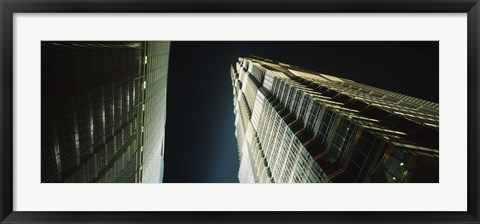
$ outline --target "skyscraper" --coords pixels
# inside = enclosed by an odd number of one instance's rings
[[[239,59],[235,66],[231,67],[236,132],[240,161],[238,177],[241,183],[302,183],[337,182],[439,182],[439,119],[438,104],[424,100],[366,85],[350,80],[303,69],[296,66],[258,57],[252,56]]]
[[[122,183],[137,182],[161,182],[163,173],[164,138],[166,115],[166,90],[170,42],[93,42],[89,41],[69,42],[57,42],[43,41],[42,46],[42,107],[41,178],[43,183],[54,182],[118,182]]]

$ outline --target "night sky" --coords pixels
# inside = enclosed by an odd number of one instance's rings
[[[234,134],[233,96],[230,75],[230,66],[236,62],[238,57],[253,55],[271,59],[327,74],[345,78],[358,82],[431,101],[438,102],[439,90],[439,65],[438,42],[308,42],[277,42],[265,41],[259,42],[203,41],[193,42],[173,41],[171,45],[167,92],[167,118],[166,129],[164,183],[231,183],[238,182],[237,175],[239,164],[236,140]]]

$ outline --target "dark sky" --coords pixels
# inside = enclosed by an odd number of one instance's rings
[[[238,57],[253,55],[271,59],[327,74],[345,78],[365,84],[436,102],[438,102],[439,90],[439,42],[379,42],[375,41],[335,42],[327,41],[317,42],[295,41],[290,42],[268,41],[243,41],[239,42],[225,41],[201,41],[193,42],[173,41],[171,46],[167,93],[167,118],[166,129],[164,183],[227,183],[238,182],[237,173],[239,164],[236,141],[234,134],[233,96],[229,70],[231,64],[235,63]]]

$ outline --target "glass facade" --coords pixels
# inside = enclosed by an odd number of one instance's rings
[[[295,66],[257,57],[241,58],[231,69],[236,132],[240,159],[239,180],[244,183],[307,183],[330,182],[438,182],[439,170],[438,104],[431,102],[362,84],[353,81],[303,69]]]
[[[72,84],[74,91],[64,90],[60,97],[44,97],[42,91],[42,182],[70,182],[74,183],[91,182],[121,183],[146,182],[161,182],[163,165],[163,148],[166,107],[166,90],[169,46],[167,42],[42,42],[42,88],[48,88],[49,79],[54,79],[61,84]],[[69,80],[60,80],[66,76]]]

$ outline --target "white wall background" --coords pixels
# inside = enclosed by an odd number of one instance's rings
[[[15,14],[14,19],[14,210],[19,211],[206,211],[240,210],[245,211],[421,211],[466,211],[467,168],[466,164],[467,144],[467,14],[428,14]],[[440,183],[436,184],[227,184],[40,184],[40,44],[41,40],[265,40],[440,40]]]

